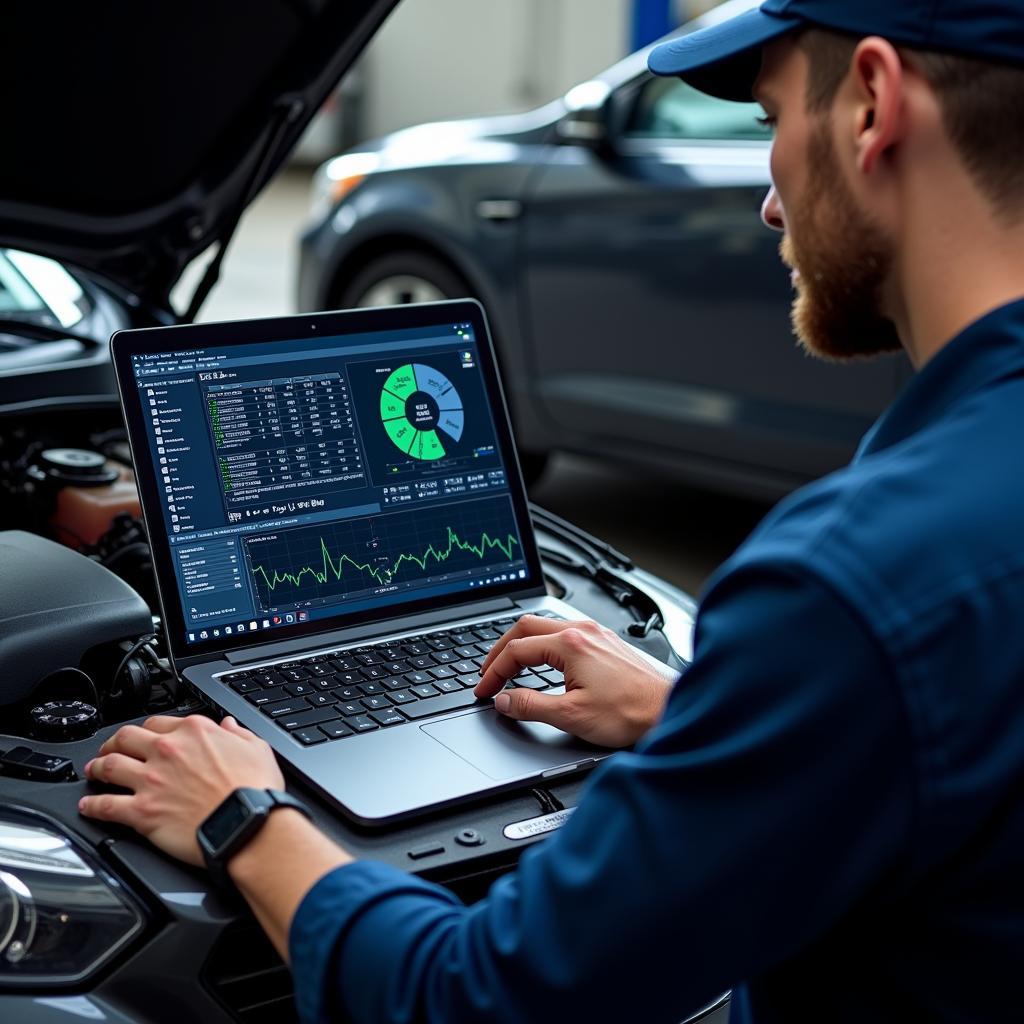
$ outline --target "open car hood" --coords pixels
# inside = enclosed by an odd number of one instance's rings
[[[92,271],[122,285],[147,302],[168,306],[169,291],[189,261],[231,230],[240,213],[281,165],[311,118],[399,0],[121,0],[52,6],[33,0],[7,0],[0,37],[0,80],[5,84],[0,175],[0,245],[37,252]]]

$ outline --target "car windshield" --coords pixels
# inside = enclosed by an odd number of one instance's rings
[[[76,279],[60,264],[53,260],[33,254],[7,249],[0,249],[0,319],[22,319],[59,328],[70,328],[78,324],[89,311],[89,300]]]

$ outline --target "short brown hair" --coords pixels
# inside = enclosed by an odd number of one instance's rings
[[[1002,215],[1015,219],[1024,217],[1024,67],[957,55],[900,47],[903,57],[918,68],[935,91],[942,107],[944,126],[977,185]],[[850,67],[850,61],[861,38],[814,26],[801,32],[799,44],[809,58],[807,105],[811,111],[825,111],[831,104]]]

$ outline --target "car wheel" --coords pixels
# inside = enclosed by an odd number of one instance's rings
[[[340,289],[337,300],[341,308],[360,308],[434,301],[470,296],[473,292],[464,281],[444,264],[431,256],[413,251],[402,251],[374,259]]]
[[[472,296],[472,289],[460,276],[443,263],[430,255],[410,250],[389,254],[373,260],[346,284],[341,287],[334,300],[340,308],[362,308],[434,301]],[[529,486],[536,482],[544,472],[549,460],[548,453],[524,451],[520,448],[519,457],[525,483]]]

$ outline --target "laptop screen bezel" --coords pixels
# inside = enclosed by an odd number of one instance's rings
[[[158,327],[116,332],[109,341],[127,428],[145,522],[148,531],[169,651],[176,664],[283,641],[312,639],[324,633],[497,598],[539,596],[546,592],[507,408],[484,310],[476,300],[454,300],[434,303],[298,315],[286,317]],[[146,429],[142,399],[132,367],[132,357],[265,342],[278,342],[444,326],[459,323],[472,324],[483,382],[492,413],[528,574],[527,579],[494,584],[466,592],[408,600],[379,608],[275,627],[264,634],[249,634],[185,643],[187,630],[159,495],[156,471]]]

